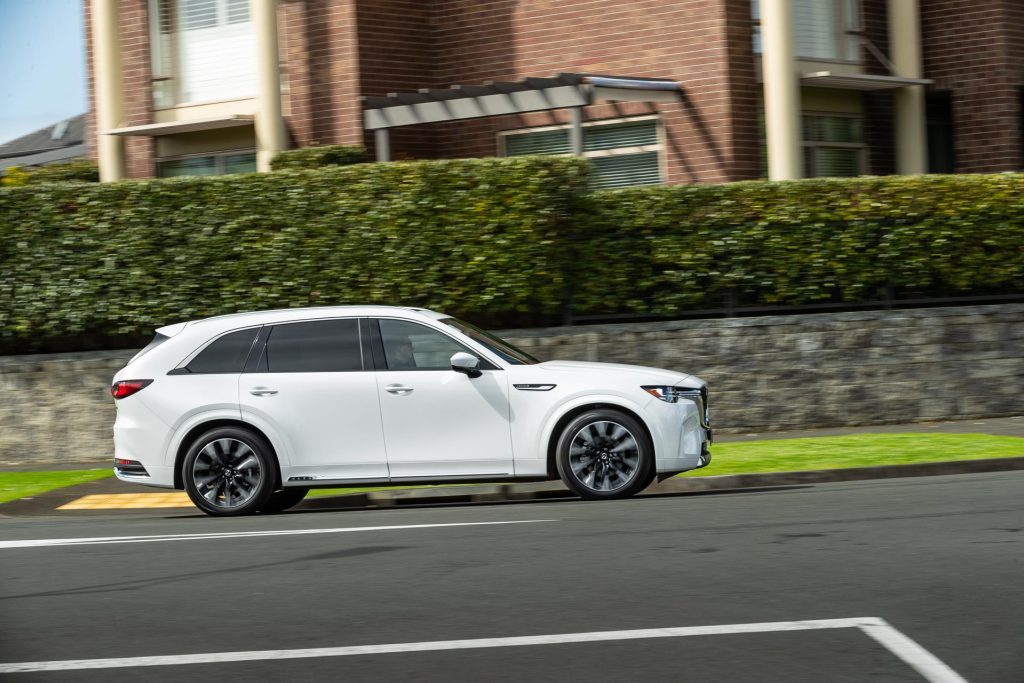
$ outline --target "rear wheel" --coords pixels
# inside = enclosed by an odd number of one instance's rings
[[[264,514],[272,514],[282,512],[293,507],[303,500],[310,489],[304,488],[290,487],[273,493],[267,502],[259,511]]]
[[[183,464],[182,477],[187,495],[199,509],[212,516],[235,516],[253,514],[265,505],[273,493],[276,477],[275,462],[271,447],[262,437],[246,429],[231,427],[223,427],[208,431],[195,440],[186,455]]]
[[[586,499],[615,499],[629,497],[646,488],[652,481],[655,469],[653,447],[645,429],[636,419],[622,412],[611,409],[597,409],[578,416],[563,429],[556,448],[556,463],[563,482],[575,493]]]

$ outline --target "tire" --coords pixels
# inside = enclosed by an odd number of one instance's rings
[[[269,499],[259,511],[264,514],[274,514],[282,512],[293,507],[303,500],[310,489],[307,488],[290,487],[274,492]]]
[[[235,427],[223,427],[213,429],[201,435],[192,443],[183,461],[182,478],[187,495],[199,509],[211,516],[239,516],[253,514],[265,506],[273,493],[276,481],[276,461],[271,447],[262,437],[247,429]]]
[[[559,475],[568,488],[584,499],[603,500],[627,498],[646,488],[653,480],[655,469],[653,445],[644,426],[636,419],[622,412],[611,409],[596,409],[582,414],[571,421],[561,432],[556,448],[556,462]]]

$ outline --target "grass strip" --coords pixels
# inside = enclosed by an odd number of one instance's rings
[[[1024,456],[1024,438],[984,434],[884,433],[865,433],[852,435],[738,442],[716,443],[711,447],[712,463],[706,468],[692,471],[679,476],[700,476],[844,468]]]
[[[24,472],[0,472],[0,503],[41,494],[46,492],[93,481],[113,476],[111,468],[99,468],[96,469]]]
[[[709,467],[685,473],[678,476],[706,476],[749,473],[826,469],[1024,456],[1024,438],[981,434],[887,433],[867,433],[854,435],[719,443],[712,445],[713,461]],[[111,470],[106,468],[44,472],[0,472],[0,503],[40,494],[45,492],[112,476]],[[329,496],[387,490],[434,488],[421,485],[313,489],[310,493],[312,497]],[[453,484],[446,487],[469,486],[473,484]]]

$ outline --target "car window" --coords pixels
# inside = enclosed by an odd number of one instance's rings
[[[388,370],[451,370],[451,356],[459,351],[479,355],[448,337],[426,326],[411,322],[387,319],[380,319],[379,324]]]
[[[241,372],[259,329],[254,327],[225,334],[211,343],[189,362],[186,368],[189,373],[198,374],[237,373]]]
[[[272,373],[307,372],[342,372],[363,370],[358,323],[357,319],[335,319],[274,325],[268,339],[266,349],[267,370]]]

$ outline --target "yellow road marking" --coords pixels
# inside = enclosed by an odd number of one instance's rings
[[[185,492],[174,492],[172,493],[112,494],[97,494],[84,496],[57,508],[59,510],[89,510],[124,509],[179,508],[188,508],[194,506]]]

